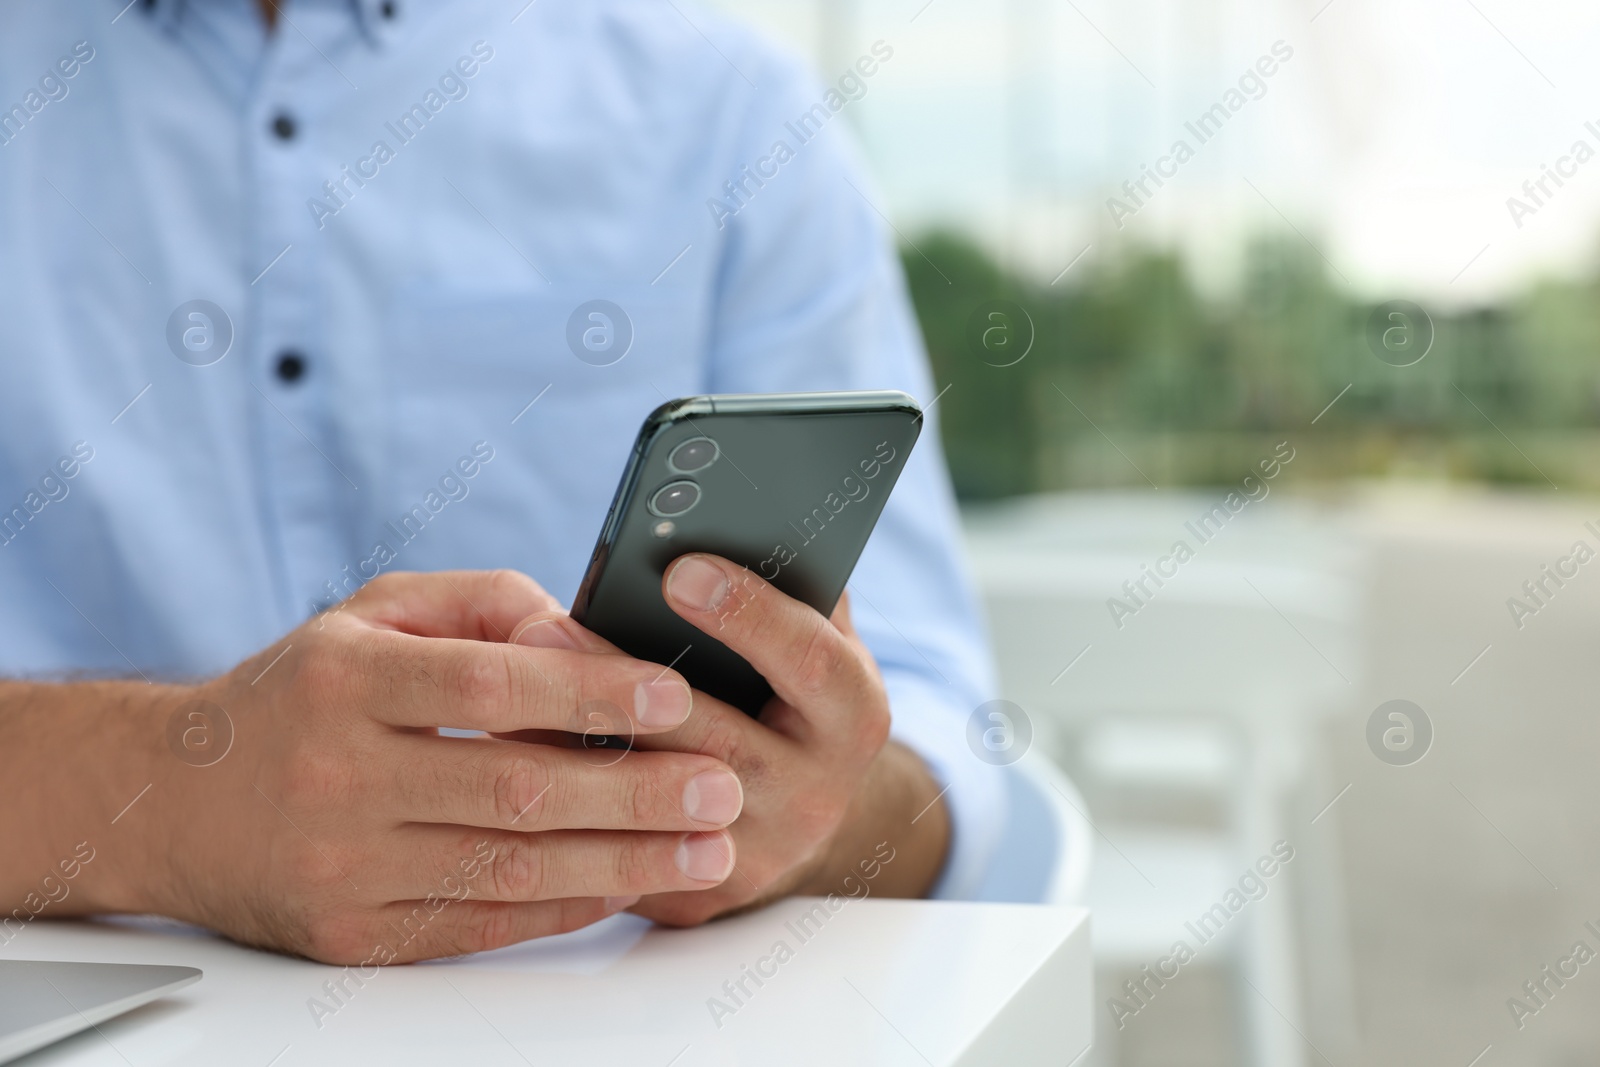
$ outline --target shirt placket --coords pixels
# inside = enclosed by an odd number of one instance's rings
[[[305,203],[319,191],[327,166],[319,122],[341,95],[354,91],[332,56],[338,53],[348,66],[356,29],[348,9],[310,4],[293,10],[294,26],[279,26],[262,64],[261,75],[245,108],[249,126],[246,203],[250,212],[247,264],[254,315],[249,353],[264,510],[274,527],[279,558],[277,600],[287,626],[298,622],[330,598],[327,583],[338,579],[355,550],[351,535],[363,503],[360,472],[348,450],[348,427],[339,419],[337,353],[330,350],[319,278],[327,263],[329,237],[315,228]]]

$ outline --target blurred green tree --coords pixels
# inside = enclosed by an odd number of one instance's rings
[[[1311,447],[1312,462],[1297,464],[1296,475],[1330,479],[1416,473],[1540,485],[1558,476],[1566,487],[1600,487],[1595,457],[1600,445],[1600,278],[1542,282],[1501,305],[1432,315],[1433,345],[1421,362],[1400,368],[1377,359],[1369,340],[1369,319],[1386,320],[1377,308],[1351,298],[1329,280],[1325,262],[1297,236],[1267,237],[1251,243],[1236,296],[1204,300],[1175,253],[1148,249],[1074,273],[1075,285],[1049,286],[1009,273],[969,239],[941,231],[904,250],[903,262],[940,393],[938,411],[952,476],[962,498],[985,499],[1045,490],[1110,486],[1214,484],[1235,481],[1276,441],[1290,437]]]

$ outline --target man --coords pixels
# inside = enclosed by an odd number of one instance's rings
[[[37,916],[150,911],[208,925],[240,940],[333,962],[365,961],[402,916],[429,915],[379,962],[479,950],[582,926],[620,909],[686,925],[794,892],[830,892],[874,862],[873,893],[963,895],[980,879],[1000,800],[992,771],[965,750],[965,719],[992,687],[955,545],[953,511],[933,431],[924,434],[851,585],[854,595],[829,619],[759,583],[741,612],[718,612],[738,571],[709,556],[679,559],[663,580],[669,604],[762,669],[779,694],[757,722],[688,687],[674,671],[624,656],[565,615],[639,421],[665,398],[700,393],[897,387],[933,399],[892,250],[842,137],[843,109],[892,71],[894,43],[878,42],[824,88],[748,34],[699,9],[649,0],[519,3],[406,0],[139,0],[15,6],[0,19],[0,568],[0,738],[3,940]],[[594,728],[594,708],[637,742],[628,755],[539,742]]]

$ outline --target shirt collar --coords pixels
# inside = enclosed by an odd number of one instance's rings
[[[292,0],[277,0],[292,11],[295,4],[319,3],[348,9],[369,42],[375,46],[381,43],[396,20],[405,0]],[[255,6],[257,0],[135,0],[159,28],[170,31],[182,17],[192,2],[219,2]]]

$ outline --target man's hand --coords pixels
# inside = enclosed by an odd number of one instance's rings
[[[776,694],[757,719],[697,691],[694,715],[679,728],[635,738],[633,759],[676,751],[711,755],[734,769],[744,786],[745,809],[732,830],[738,861],[731,876],[715,889],[651,893],[632,910],[670,925],[691,924],[795,892],[921,896],[929,889],[943,863],[950,828],[937,785],[920,759],[903,747],[887,743],[890,721],[888,701],[876,664],[851,625],[847,603],[842,601],[830,619],[782,593],[747,570],[717,557],[695,554],[678,559],[662,580],[665,599],[680,615],[746,658],[771,684]],[[620,651],[554,610],[525,621],[518,638],[525,643],[586,651],[601,659],[621,656]],[[863,890],[868,871],[877,880]]]
[[[147,911],[202,923],[243,941],[337,963],[384,963],[481,950],[583,926],[649,895],[707,889],[730,875],[735,852],[726,827],[742,809],[739,783],[721,759],[692,752],[621,753],[438,735],[438,726],[494,731],[603,729],[645,739],[681,727],[691,715],[691,692],[682,678],[651,663],[507,643],[520,619],[558,606],[530,579],[510,571],[380,576],[338,610],[314,619],[228,674],[198,687],[126,687],[140,699],[125,713],[100,716],[98,727],[119,747],[100,763],[75,752],[82,774],[119,779],[117,805],[147,780],[151,787],[120,815],[110,809],[64,818],[69,792],[49,815],[41,857],[86,837],[100,849],[83,893],[67,898],[51,914],[90,910]],[[185,759],[190,743],[219,743],[226,732],[228,747]],[[41,768],[60,780],[61,766]]]

